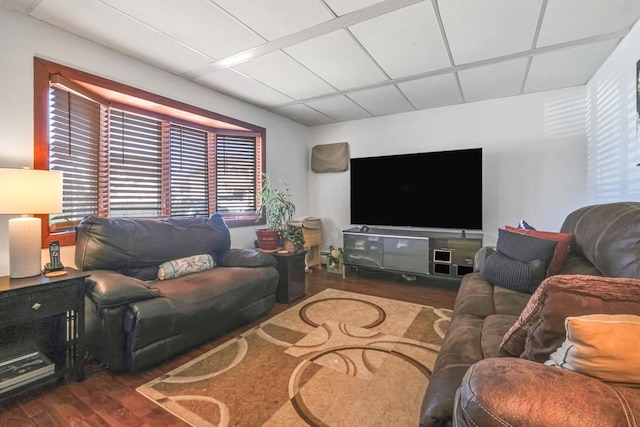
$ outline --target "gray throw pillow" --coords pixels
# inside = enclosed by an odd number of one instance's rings
[[[478,250],[475,255],[474,260],[474,271],[483,272],[485,268],[488,257],[496,252],[493,248],[485,246]]]
[[[531,294],[534,292],[545,278],[546,270],[546,264],[540,260],[533,260],[529,262],[522,262],[508,257],[498,252],[493,252],[486,257],[483,268],[480,271],[480,278],[498,286],[516,291]]]
[[[525,234],[510,231],[503,229],[498,229],[498,239],[496,247],[497,251],[506,256],[521,262],[527,263],[536,260],[540,260],[544,263],[546,268],[553,257],[555,249],[557,245],[557,241],[544,239]]]

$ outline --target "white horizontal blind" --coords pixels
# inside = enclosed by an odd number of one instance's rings
[[[154,217],[162,215],[162,122],[155,119],[121,111],[111,110],[110,119],[109,164],[110,216]]]
[[[218,135],[216,137],[216,204],[218,212],[232,212],[240,214],[250,214],[256,211],[256,161],[257,139],[253,137],[232,135]]]
[[[99,214],[99,192],[100,176],[99,159],[106,146],[106,108],[91,100],[56,87],[50,87],[49,169],[63,173],[63,214],[50,216],[50,225],[62,221],[77,221],[90,214]]]
[[[224,135],[171,123],[166,120],[118,110],[75,93],[59,85],[50,88],[50,128],[49,155],[50,169],[64,172],[63,215],[51,215],[50,224],[62,221],[78,221],[87,215],[93,214],[102,217],[123,217],[207,216],[214,212],[220,212],[228,219],[255,218],[257,190],[257,177],[262,170],[261,139],[255,136],[238,134]]]
[[[208,140],[206,132],[171,124],[170,135],[170,213],[172,217],[179,216],[209,216],[209,208],[208,189],[209,185],[208,162]]]

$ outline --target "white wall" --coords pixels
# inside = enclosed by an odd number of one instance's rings
[[[604,203],[614,201],[640,200],[640,167],[636,166],[640,161],[640,150],[638,140],[640,133],[636,136],[637,129],[636,90],[636,69],[636,63],[640,58],[640,25],[636,25],[620,44],[587,85],[587,107],[589,111],[588,136],[588,199],[590,203]]]
[[[636,62],[640,60],[640,22],[629,33],[586,86],[423,111],[311,128],[310,145],[348,141],[353,157],[477,147],[484,147],[484,244],[494,244],[497,238],[497,228],[526,219],[539,229],[558,230],[566,214],[583,205],[640,199],[640,120],[636,108]],[[323,219],[323,247],[342,244],[341,230],[351,226],[349,219],[349,172],[320,174],[309,171],[311,213]]]
[[[495,245],[498,227],[517,224],[523,218],[540,230],[558,231],[566,214],[585,203],[586,183],[585,86],[567,89],[440,108],[311,128],[310,146],[345,141],[349,143],[352,158],[393,154],[483,147],[484,244]],[[341,231],[350,226],[349,187],[349,172],[333,173],[316,173],[309,171],[310,199],[310,212],[323,220],[323,248],[333,245],[342,245]],[[457,178],[464,181],[464,170],[451,170],[452,189]],[[427,200],[424,209],[431,208]]]
[[[0,69],[0,81],[4,82],[3,95],[0,99],[0,167],[31,167],[33,163],[33,57],[37,56],[135,87],[257,125],[267,129],[267,170],[273,177],[280,177],[288,183],[298,208],[298,214],[307,215],[309,205],[308,188],[308,128],[287,119],[202,87],[144,63],[15,12],[0,8],[0,55],[2,62]],[[0,215],[0,276],[9,274],[7,226],[9,215]],[[255,238],[254,227],[232,228],[232,246],[237,247],[251,247]],[[73,248],[63,248],[63,264],[73,265]],[[49,259],[45,254],[43,263]]]

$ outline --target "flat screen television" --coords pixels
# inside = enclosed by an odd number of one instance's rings
[[[482,212],[482,178],[483,172],[482,148],[465,149],[361,158],[351,158],[350,163],[350,195],[351,223],[355,225],[398,226],[445,229],[482,230],[483,219]]]

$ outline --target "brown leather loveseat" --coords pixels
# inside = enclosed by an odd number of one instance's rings
[[[623,385],[609,382],[563,367],[544,364],[567,338],[565,323],[569,317],[590,315],[595,313],[640,315],[640,269],[640,202],[620,202],[583,207],[569,214],[561,227],[560,232],[573,235],[568,255],[558,275],[547,277],[532,294],[490,284],[479,270],[463,277],[455,303],[450,326],[433,369],[432,376],[424,397],[420,417],[420,426],[637,426],[640,422],[640,383]],[[640,336],[628,336],[626,345],[635,345],[640,351]],[[623,375],[633,367],[617,366]],[[627,372],[636,378],[640,373]],[[625,357],[637,358],[637,353]]]
[[[275,257],[253,249],[230,249],[230,231],[220,214],[214,214],[207,218],[176,218],[164,220],[131,219],[121,218],[107,219],[90,216],[83,219],[78,227],[75,260],[77,268],[89,272],[85,302],[85,323],[87,347],[89,354],[112,371],[137,371],[152,366],[194,346],[216,337],[240,325],[258,319],[274,307],[278,276]],[[197,264],[202,258],[209,263]]]

